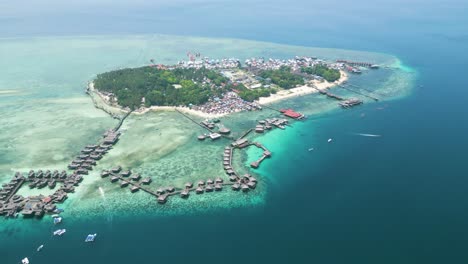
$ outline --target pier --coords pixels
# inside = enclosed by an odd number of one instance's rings
[[[253,145],[264,150],[263,154],[258,160],[251,163],[250,166],[253,168],[257,168],[259,167],[261,162],[265,159],[271,157],[271,152],[265,147],[261,144],[257,142],[255,142],[250,145]]]
[[[371,99],[375,101],[379,101],[379,99],[370,95],[367,95],[355,90],[353,90],[344,86],[345,85],[337,85],[341,88],[354,93],[358,94]]]
[[[56,204],[64,201],[68,197],[67,193],[71,193],[75,191],[75,187],[79,186],[83,179],[83,175],[87,175],[104,155],[118,142],[120,135],[119,130],[125,120],[131,113],[131,111],[125,114],[119,121],[116,127],[105,132],[102,139],[96,144],[85,146],[67,167],[74,172],[68,174],[64,169],[60,172],[57,170],[52,171],[48,170],[30,170],[26,177],[20,172],[16,172],[14,176],[10,182],[3,185],[0,189],[0,215],[4,215],[7,217],[15,217],[20,213],[25,217],[41,217],[46,213],[57,213]],[[25,197],[16,194],[19,190],[26,183],[30,189],[37,188],[39,189],[47,187],[51,189],[55,189],[58,183],[62,185],[51,195],[47,196],[42,195]]]
[[[131,114],[133,110],[132,110],[128,112],[121,118],[120,118],[119,122],[114,129],[114,131],[118,131],[127,117]]]
[[[358,66],[367,67],[375,69],[378,68],[378,65],[367,62],[359,62],[343,60],[338,60],[335,62],[339,63],[343,63],[352,66]]]

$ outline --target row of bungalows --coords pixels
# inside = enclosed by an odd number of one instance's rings
[[[66,177],[66,171],[64,170],[60,172],[58,170],[54,170],[52,173],[50,170],[46,170],[45,172],[41,170],[36,171],[32,170],[30,170],[28,174],[28,180],[31,180],[36,178],[39,179],[43,178],[48,179],[62,179]]]

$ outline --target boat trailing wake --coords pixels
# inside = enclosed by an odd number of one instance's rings
[[[381,137],[382,135],[373,134],[359,133],[354,133],[354,135],[362,136],[367,137]]]

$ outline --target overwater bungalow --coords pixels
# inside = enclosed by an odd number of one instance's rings
[[[101,172],[101,177],[104,178],[109,176],[110,175],[109,171],[105,170]]]
[[[207,185],[205,188],[206,192],[212,192],[214,189],[212,185]]]
[[[198,186],[204,186],[205,184],[205,182],[201,180],[199,181],[198,182]]]
[[[79,158],[84,160],[90,157],[89,156],[89,155],[86,154],[82,154],[78,156]]]
[[[173,193],[175,190],[176,189],[172,186],[168,187],[167,186],[166,191],[169,193]]]
[[[79,174],[82,174],[87,175],[88,174],[88,170],[87,170],[83,168],[80,168],[75,171],[75,172]]]
[[[59,174],[58,170],[54,170],[52,174],[52,178],[58,178]]]
[[[86,148],[89,149],[95,149],[99,146],[97,145],[87,145]]]
[[[33,181],[28,184],[28,185],[31,189],[36,187],[37,183],[36,181]]]
[[[38,170],[36,174],[37,179],[38,178],[42,178],[43,177],[43,173],[42,170]]]
[[[181,197],[183,198],[187,198],[189,195],[189,190],[185,189],[186,190],[182,190],[180,194]]]
[[[157,199],[158,203],[163,204],[167,202],[167,195],[165,194],[163,194],[159,196],[158,197]]]
[[[126,170],[124,171],[122,171],[121,174],[123,177],[127,177],[130,176],[131,172],[132,171]]]
[[[32,178],[35,177],[35,173],[34,170],[30,170],[28,174],[28,177]]]
[[[238,180],[238,178],[237,177],[233,175],[234,176],[230,176],[229,179],[231,182],[234,182]]]
[[[151,183],[152,179],[149,177],[144,178],[141,182],[143,184],[147,185]]]
[[[222,179],[219,177],[218,176],[215,180],[216,183],[223,183],[223,179]]]
[[[187,188],[188,189],[193,187],[193,184],[189,182],[185,183],[185,188]]]
[[[93,168],[93,166],[92,165],[87,163],[82,163],[80,167],[87,170],[92,170]]]
[[[52,175],[50,170],[47,170],[44,175],[45,178],[51,178],[51,174]]]
[[[256,182],[248,182],[247,185],[249,188],[254,189],[256,188]]]
[[[97,153],[92,153],[94,154],[90,154],[90,158],[94,160],[100,160],[102,157],[102,155]]]
[[[120,183],[120,187],[122,188],[125,187],[126,187],[130,184],[126,181],[121,181]]]
[[[68,175],[67,174],[65,170],[62,170],[59,176],[60,178],[64,178]]]
[[[201,194],[205,191],[204,190],[200,185],[199,187],[197,187],[195,191],[196,191],[197,194]]]
[[[56,181],[54,180],[50,180],[48,183],[48,187],[52,189],[56,187]]]
[[[140,188],[140,187],[133,185],[133,187],[132,185],[130,189],[131,191],[133,193],[139,190]]]
[[[110,178],[111,182],[115,182],[119,180],[120,179],[116,176],[113,176]]]
[[[69,163],[68,168],[72,170],[77,169],[80,167],[80,164],[74,163],[71,164],[70,165]]]
[[[236,183],[232,185],[231,188],[233,190],[238,191],[240,189],[240,185],[237,183]]]
[[[47,184],[47,180],[42,180],[38,182],[36,186],[38,187],[36,188],[42,188],[46,186]]]
[[[117,173],[121,171],[122,167],[121,169],[121,166],[118,166],[113,168],[110,170],[114,173]]]
[[[245,192],[249,191],[250,189],[248,185],[244,184],[242,184],[241,187],[242,191]]]
[[[86,149],[81,150],[81,153],[86,154],[88,154],[92,152],[94,150],[92,149],[84,148]]]
[[[217,191],[221,191],[223,187],[222,188],[222,184],[218,183],[216,185],[215,183],[214,189]]]
[[[206,182],[206,184],[212,184],[215,182],[211,179],[208,179]]]
[[[231,168],[230,170],[226,170],[226,173],[229,175],[234,175],[235,173]]]
[[[85,160],[84,162],[85,162],[94,166],[95,164],[96,166],[96,161],[90,158],[90,159]]]
[[[156,194],[160,195],[165,193],[165,189],[161,188],[160,188],[156,190]]]
[[[133,174],[131,177],[131,180],[136,181],[140,180],[141,177],[140,174],[136,173],[137,174]]]

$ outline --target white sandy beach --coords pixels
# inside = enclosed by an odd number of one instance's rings
[[[282,90],[278,92],[267,97],[260,97],[257,102],[260,104],[268,104],[289,98],[318,92],[317,89],[322,90],[330,88],[336,85],[342,84],[344,82],[348,79],[348,75],[344,71],[340,71],[341,75],[340,79],[332,83],[326,81],[320,82],[316,80],[312,81],[314,84],[305,85],[287,90]]]

